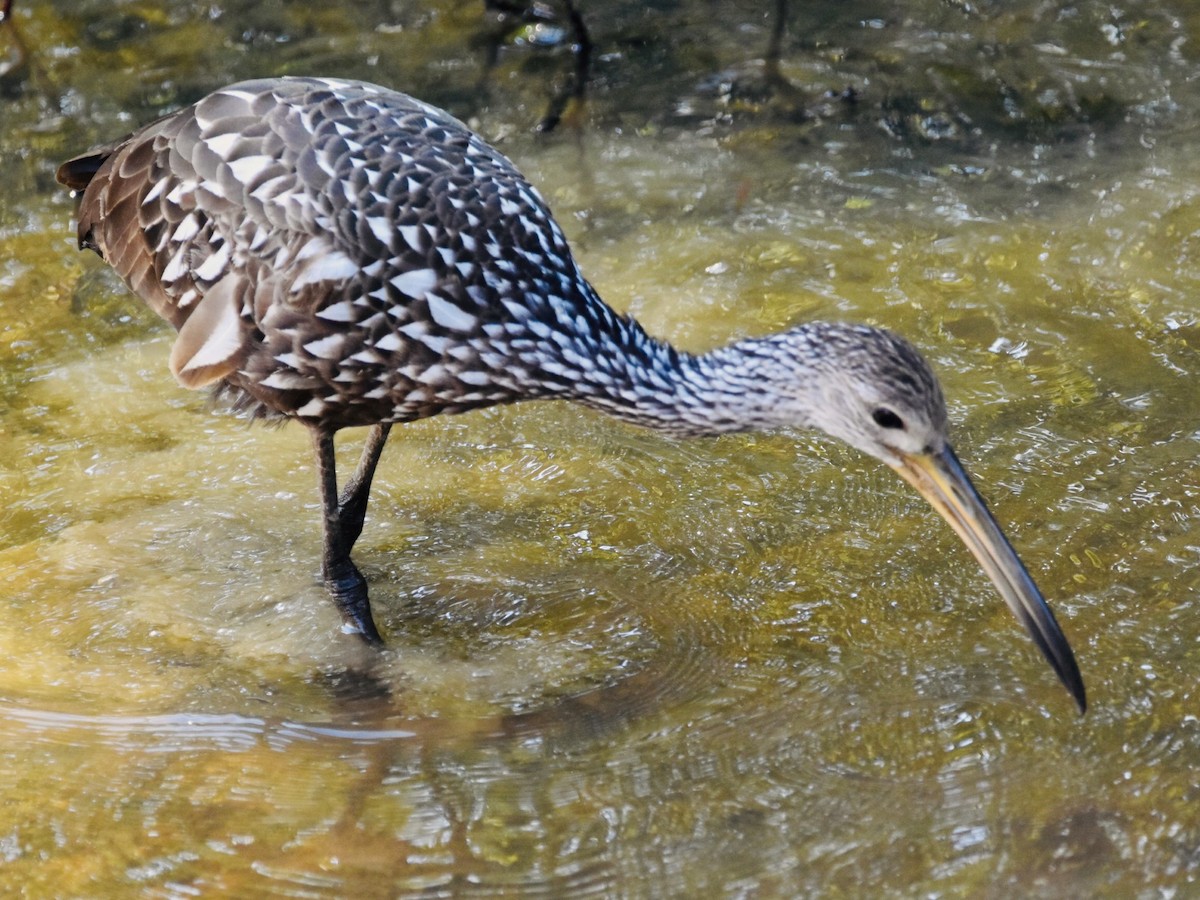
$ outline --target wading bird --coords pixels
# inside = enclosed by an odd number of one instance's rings
[[[951,450],[942,390],[929,365],[910,344],[888,331],[860,325],[814,323],[696,355],[678,351],[606,305],[580,273],[562,232],[540,196],[509,160],[449,114],[405,95],[367,83],[317,78],[279,78],[244,82],[222,89],[121,139],[64,163],[57,179],[77,193],[79,246],[96,251],[178,334],[168,360],[175,377],[187,388],[214,386],[257,415],[294,418],[310,429],[318,463],[324,530],[322,575],[347,627],[371,644],[382,643],[370,610],[366,582],[350,557],[366,513],[372,477],[392,424],[521,400],[567,399],[678,438],[787,427],[815,427],[887,463],[922,494],[960,535],[1083,711],[1086,693],[1072,650],[1045,601]],[[371,427],[358,468],[338,494],[333,435],[352,425]]]

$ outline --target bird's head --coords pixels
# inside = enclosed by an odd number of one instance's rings
[[[942,515],[971,551],[1074,698],[1081,711],[1086,709],[1085,689],[1073,653],[1043,597],[955,455],[948,438],[947,415],[943,391],[930,365],[911,344],[890,332],[868,326],[815,323],[768,338],[742,343],[743,352],[756,359],[749,381],[758,378],[770,382],[770,390],[758,392],[774,396],[774,406],[763,415],[780,425],[802,425],[816,428],[890,465]]]
[[[817,323],[781,335],[785,357],[805,370],[795,375],[792,383],[802,385],[805,423],[895,467],[907,456],[940,452],[947,444],[947,414],[941,385],[926,360],[910,343],[888,331],[867,326]]]

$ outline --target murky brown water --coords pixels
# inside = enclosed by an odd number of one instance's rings
[[[756,3],[586,4],[598,48],[593,98],[580,130],[531,134],[569,63],[564,47],[529,50],[522,31],[483,78],[487,25],[476,3],[394,4],[16,3],[17,34],[0,29],[0,587],[0,891],[34,896],[359,895],[857,896],[1190,896],[1200,879],[1199,515],[1200,221],[1200,13],[1182,0],[1126,4],[845,4],[793,13],[782,65],[800,100],[763,105],[757,66],[769,30]],[[601,294],[689,350],[815,318],[864,319],[904,332],[936,361],[951,400],[957,447],[1073,639],[1093,705],[1083,719],[951,532],[889,471],[808,434],[671,442],[563,405],[528,405],[403,426],[387,450],[358,556],[390,649],[376,660],[344,636],[316,578],[319,532],[313,466],[302,430],[252,428],[176,387],[165,366],[170,336],[94,259],[74,252],[70,201],[52,185],[58,160],[236,78],[278,73],[348,74],[406,89],[477,120],[544,190]],[[855,86],[857,104],[822,97]]]

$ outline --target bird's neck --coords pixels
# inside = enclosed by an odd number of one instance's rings
[[[651,337],[634,318],[618,315],[595,297],[588,329],[583,334],[588,345],[559,350],[560,364],[572,370],[568,386],[551,394],[563,396],[627,422],[678,436],[699,436],[767,429],[785,424],[763,380],[770,378],[769,355],[758,352],[769,347],[772,338],[749,339],[700,355],[679,351],[667,342]],[[580,341],[582,332],[576,331],[572,337]],[[793,416],[786,424],[797,424]]]

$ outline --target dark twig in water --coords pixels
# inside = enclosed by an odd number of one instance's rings
[[[0,62],[0,79],[7,83],[20,82],[26,74],[25,67],[29,60],[28,52],[16,23],[11,18],[12,0],[5,0],[0,8],[0,27],[4,27],[11,35],[15,52],[10,59]]]
[[[563,0],[573,32],[572,50],[575,63],[570,85],[554,97],[546,114],[538,125],[538,130],[544,132],[552,131],[560,122],[563,114],[570,104],[574,103],[578,109],[584,102],[590,77],[594,46],[582,15],[575,6],[574,0]]]
[[[536,126],[536,131],[547,132],[553,130],[573,107],[577,108],[584,102],[591,73],[594,48],[585,20],[573,0],[561,0],[570,29],[570,47],[573,64],[562,89],[555,91],[544,114]],[[485,0],[485,7],[491,15],[491,24],[486,30],[484,67],[479,80],[479,95],[485,91],[488,79],[499,62],[501,52],[506,43],[526,28],[536,30],[555,21],[559,17],[551,6],[542,2],[524,3],[513,0]],[[543,47],[547,46],[531,39],[530,44]],[[558,45],[562,41],[549,42]]]
[[[780,64],[783,40],[786,30],[788,0],[775,0],[771,33],[765,55],[764,62],[765,75],[769,82],[786,81],[781,73]]]

